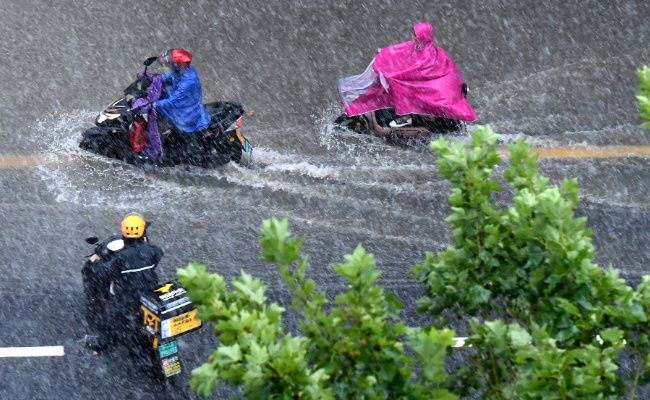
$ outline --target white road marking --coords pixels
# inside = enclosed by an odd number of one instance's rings
[[[10,347],[0,348],[0,358],[7,357],[39,357],[64,356],[64,346],[40,346],[38,347]]]
[[[466,339],[468,338],[466,337],[456,337],[453,339],[457,342],[451,346],[456,348],[460,347],[463,347]]]

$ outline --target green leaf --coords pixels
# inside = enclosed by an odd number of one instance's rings
[[[522,347],[530,345],[532,341],[532,336],[523,328],[517,324],[513,324],[509,326],[508,335],[512,343],[516,347]]]
[[[471,304],[486,304],[489,300],[492,292],[488,290],[479,285],[472,285],[469,291],[469,295],[471,296]]]
[[[580,317],[580,312],[578,308],[572,304],[567,300],[563,298],[559,298],[558,300],[557,298],[558,304],[558,305],[568,313],[571,315],[575,316]]]
[[[436,383],[440,383],[444,381],[447,375],[444,369],[447,348],[455,344],[454,335],[456,331],[450,330],[439,330],[432,328],[427,331],[419,331],[415,337],[410,340],[410,344],[417,355],[419,361],[423,364],[422,371],[427,380]]]
[[[207,397],[213,392],[219,381],[218,375],[215,373],[213,364],[207,363],[195,369],[192,372],[193,377],[190,382],[191,387],[196,388],[198,394]]]
[[[289,232],[287,219],[277,220],[274,216],[269,220],[263,221],[260,243],[262,247],[262,255],[265,261],[271,263],[278,263],[284,265],[289,265],[298,259],[301,251],[301,244],[303,239],[292,238]]]
[[[618,328],[616,327],[614,328],[609,328],[604,330],[600,332],[600,337],[601,337],[603,341],[611,343],[618,343],[622,342],[624,332]]]
[[[402,307],[402,302],[398,300],[392,292],[386,295],[387,315],[391,318],[395,319],[399,319],[399,315]]]
[[[430,393],[431,399],[440,400],[455,400],[459,398],[458,396],[450,392],[446,389],[435,389]]]
[[[264,347],[259,346],[257,342],[252,342],[250,348],[250,353],[246,357],[246,361],[251,364],[263,365],[265,363],[269,360],[268,350]]]
[[[233,362],[237,362],[242,360],[242,355],[241,350],[238,344],[235,344],[231,346],[220,346],[217,350],[217,354],[223,358],[225,358]]]

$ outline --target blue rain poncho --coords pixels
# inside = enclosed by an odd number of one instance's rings
[[[210,115],[203,106],[202,101],[202,90],[200,81],[197,73],[193,66],[184,70],[176,69],[169,73],[162,75],[163,85],[163,91],[161,99],[157,103],[157,109],[158,113],[168,119],[181,130],[185,132],[192,132],[207,129],[211,121]]]

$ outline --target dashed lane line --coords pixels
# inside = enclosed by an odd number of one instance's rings
[[[43,357],[64,356],[64,346],[39,346],[37,347],[10,347],[0,348],[0,358],[21,357]]]
[[[650,157],[650,146],[595,146],[591,147],[536,147],[533,151],[541,158],[558,158],[562,159],[577,158],[639,158]],[[502,147],[498,149],[499,153],[505,156],[509,156],[509,149]]]
[[[594,146],[592,147],[539,147],[534,150],[537,155],[538,153],[540,158],[559,158],[563,159],[578,158],[641,158],[650,157],[650,146]],[[53,154],[37,154],[35,155],[8,155],[0,156],[0,169],[21,168],[26,168],[52,164],[59,164],[62,162],[70,162],[70,157],[64,157]],[[504,147],[499,147],[498,152],[505,156],[509,156],[509,150]]]
[[[44,165],[61,163],[64,159],[54,154],[36,154],[34,155],[0,155],[0,169],[23,168],[35,167]]]

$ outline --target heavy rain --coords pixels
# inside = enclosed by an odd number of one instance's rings
[[[63,356],[0,358],[0,397],[10,399],[165,399],[152,373],[136,366],[123,349],[95,354],[84,343],[91,330],[86,320],[81,267],[93,249],[84,239],[95,235],[102,240],[120,232],[120,223],[128,212],[139,212],[150,224],[148,239],[166,252],[157,269],[161,282],[176,278],[176,270],[196,260],[230,279],[243,270],[267,282],[269,298],[287,306],[291,297],[276,271],[261,262],[258,240],[261,221],[272,216],[287,217],[294,233],[308,236],[303,246],[310,257],[310,274],[320,286],[334,293],[346,284],[330,267],[360,243],[375,256],[382,283],[405,304],[405,319],[414,326],[427,319],[416,312],[415,301],[423,295],[423,287],[410,276],[409,269],[450,242],[448,183],[440,175],[428,139],[395,143],[374,135],[361,135],[335,127],[333,121],[344,112],[337,93],[338,79],[363,72],[380,48],[411,39],[412,25],[427,21],[434,26],[436,44],[447,51],[471,88],[467,99],[479,116],[468,128],[489,124],[499,136],[499,145],[522,138],[549,154],[540,158],[541,171],[556,184],[564,177],[577,177],[582,200],[576,214],[588,217],[600,266],[614,265],[633,286],[648,271],[649,179],[643,171],[649,166],[650,133],[639,126],[636,70],[650,61],[650,2],[634,0],[566,2],[478,0],[458,1],[404,0],[341,1],[295,0],[59,1],[27,0],[0,3],[0,49],[2,54],[0,112],[0,348],[62,346]],[[98,113],[118,98],[143,68],[142,61],[174,47],[189,50],[202,84],[204,102],[237,101],[254,114],[244,116],[241,131],[254,147],[249,166],[232,162],[214,169],[188,165],[142,168],[79,149],[83,131],[93,126]],[[189,381],[191,370],[205,361],[217,342],[208,328],[178,340],[184,362],[182,378]],[[225,398],[238,392],[236,388],[220,387],[212,398]],[[188,385],[175,395],[179,398],[199,398]],[[450,141],[467,140],[467,133],[449,134]],[[624,155],[611,153],[612,146],[627,146]],[[160,65],[152,65],[150,72],[166,73]]]

